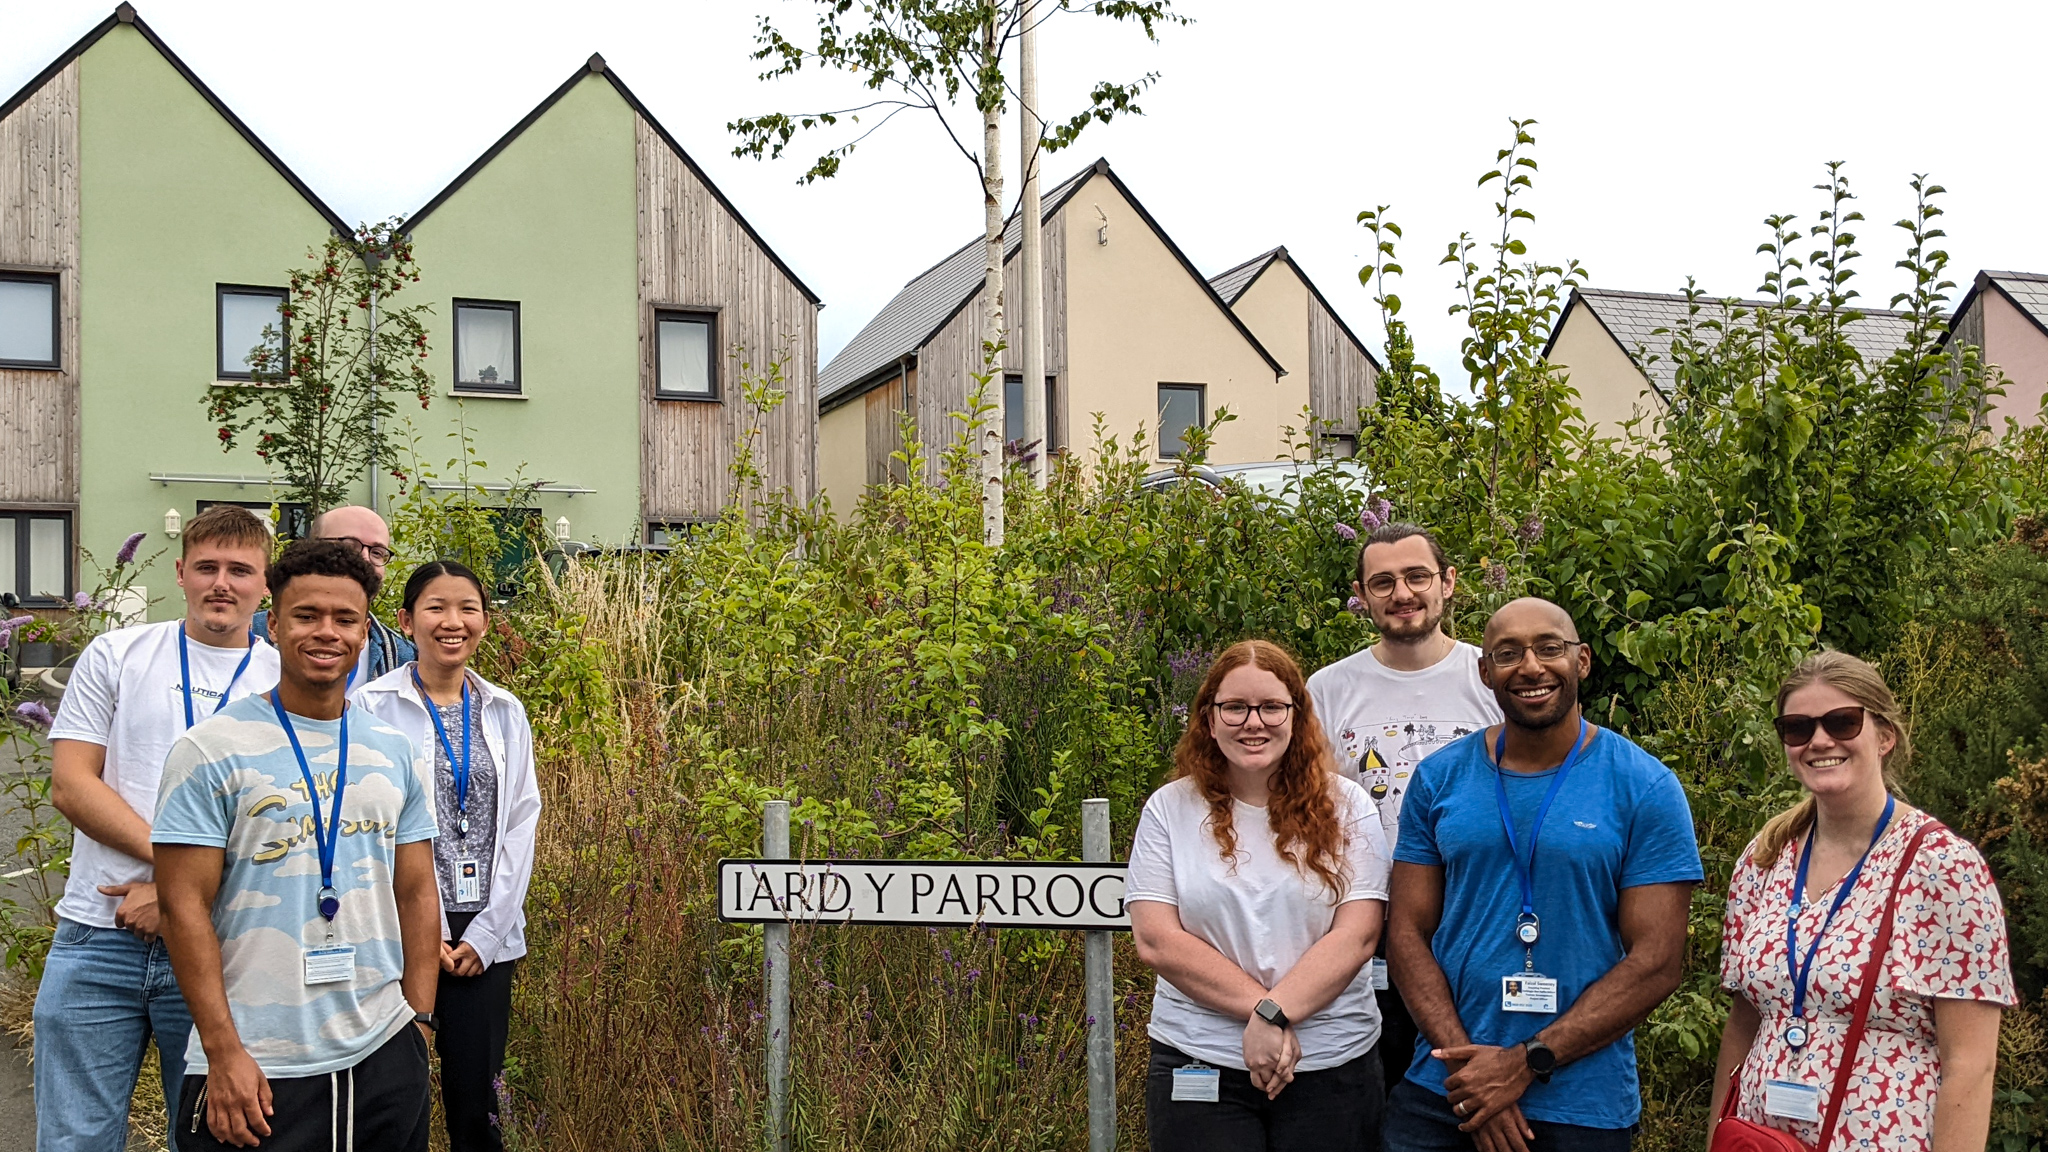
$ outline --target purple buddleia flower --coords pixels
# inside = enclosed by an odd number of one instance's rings
[[[1341,538],[1348,542],[1357,540],[1357,531],[1348,524],[1339,521],[1336,525],[1337,532]]]
[[[1365,603],[1358,597],[1354,595],[1348,598],[1345,606],[1347,611],[1356,612],[1364,611],[1366,607]]]
[[[1369,532],[1384,526],[1392,521],[1392,508],[1390,502],[1383,498],[1376,497],[1368,501],[1362,506],[1359,517],[1360,527]]]
[[[53,716],[43,704],[38,701],[30,700],[18,704],[14,711],[17,718],[22,722],[41,731],[48,731],[54,722]]]
[[[23,614],[0,622],[0,647],[4,647],[10,643],[13,633],[18,629],[34,621],[34,616]]]
[[[1494,561],[1487,565],[1484,577],[1485,582],[1488,587],[1496,591],[1504,590],[1508,583],[1508,568],[1502,561]]]
[[[147,536],[147,532],[135,532],[126,539],[116,554],[115,559],[116,566],[125,566],[133,561],[141,544]]]
[[[75,593],[73,600],[74,608],[79,611],[87,611],[95,607],[95,603],[90,593],[83,591]]]
[[[1539,514],[1533,513],[1522,523],[1518,531],[1518,536],[1525,545],[1534,544],[1543,537],[1545,529],[1545,522]]]

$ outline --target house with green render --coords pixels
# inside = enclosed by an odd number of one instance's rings
[[[462,423],[490,468],[470,483],[531,494],[518,510],[590,542],[660,541],[678,526],[714,517],[729,496],[733,444],[751,428],[763,482],[805,501],[815,492],[816,298],[601,59],[595,56],[406,223],[424,276],[403,301],[431,304],[432,407],[405,417],[428,462],[454,455],[446,434]],[[247,354],[275,321],[289,270],[333,233],[351,230],[125,3],[0,106],[0,589],[32,607],[53,607],[91,582],[84,553],[108,561],[130,532],[149,532],[141,554],[166,553],[140,577],[159,619],[180,611],[169,565],[179,524],[217,501],[270,509],[281,487],[251,449],[223,453],[201,400],[217,382],[248,378]],[[763,419],[743,401],[748,381],[772,377],[787,399]],[[364,476],[351,498],[388,509],[398,495],[390,476]],[[303,531],[303,509],[283,507],[281,529]]]

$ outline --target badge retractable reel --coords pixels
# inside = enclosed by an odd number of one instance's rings
[[[1536,812],[1530,833],[1531,843],[1525,860],[1515,835],[1513,817],[1505,786],[1505,769],[1500,766],[1505,754],[1506,730],[1504,725],[1495,741],[1496,792],[1500,818],[1520,884],[1521,908],[1514,925],[1514,937],[1525,949],[1525,967],[1521,972],[1502,977],[1502,1011],[1549,1014],[1557,1012],[1557,981],[1535,971],[1532,950],[1541,938],[1541,923],[1535,909],[1533,874],[1538,840],[1546,815],[1587,743],[1588,723],[1581,717],[1576,743],[1554,776]]]
[[[287,736],[301,772],[308,798],[321,877],[316,907],[325,924],[325,946],[304,949],[305,984],[312,985],[351,980],[354,975],[354,947],[335,944],[335,922],[341,907],[333,879],[333,865],[340,836],[343,799],[347,784],[348,720],[346,705],[339,721],[339,748],[330,811],[324,823],[321,816],[317,782],[291,720],[275,689],[269,695],[277,719]]]

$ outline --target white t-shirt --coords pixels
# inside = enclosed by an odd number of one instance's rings
[[[1309,678],[1308,687],[1317,714],[1332,745],[1341,774],[1362,784],[1376,804],[1389,850],[1396,844],[1402,802],[1417,763],[1466,734],[1503,721],[1494,693],[1479,678],[1480,649],[1466,642],[1456,642],[1451,653],[1430,667],[1419,671],[1399,671],[1385,667],[1368,648],[1320,669]]]
[[[186,731],[179,639],[183,619],[115,629],[92,640],[80,656],[66,686],[49,738],[99,744],[107,749],[101,778],[147,822],[155,817],[161,772],[171,745]],[[60,916],[95,927],[112,928],[121,898],[102,895],[96,887],[152,880],[152,866],[76,831],[69,879],[56,911]],[[231,700],[275,687],[280,675],[277,651],[259,638],[253,649],[227,649],[189,642],[194,722],[212,716],[227,691]],[[238,679],[235,673],[245,654],[251,660]]]
[[[1237,846],[1235,866],[1225,861],[1209,828],[1210,808],[1191,778],[1165,784],[1148,799],[1138,825],[1127,869],[1126,902],[1152,901],[1177,906],[1182,928],[1211,945],[1267,989],[1273,988],[1330,929],[1338,905],[1357,900],[1386,900],[1390,858],[1372,802],[1360,785],[1338,778],[1338,819],[1345,832],[1349,887],[1336,899],[1313,872],[1299,870],[1278,858],[1265,809],[1236,801],[1232,821]],[[1365,1054],[1378,1040],[1381,1024],[1367,965],[1330,1005],[1294,1026],[1302,1053],[1299,1071],[1333,1068]],[[1197,1003],[1161,977],[1157,980],[1148,1035],[1215,1066],[1244,1069],[1242,1038],[1247,1022]]]

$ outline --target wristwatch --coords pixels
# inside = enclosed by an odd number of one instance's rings
[[[1527,1066],[1538,1082],[1548,1084],[1557,1066],[1557,1059],[1553,1050],[1539,1040],[1532,1038],[1524,1043]]]
[[[1259,1017],[1275,1027],[1282,1029],[1290,1028],[1290,1021],[1279,1005],[1270,999],[1262,999],[1255,1007],[1255,1012]]]
[[[437,1014],[429,1012],[418,1012],[413,1018],[413,1023],[426,1027],[429,1032],[438,1033],[439,1019]]]

